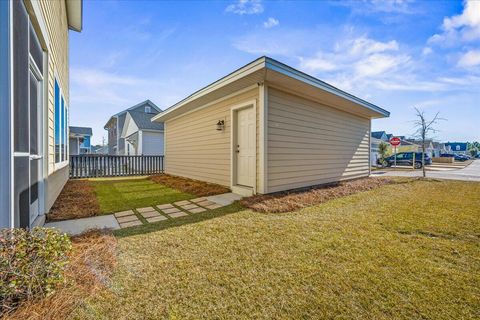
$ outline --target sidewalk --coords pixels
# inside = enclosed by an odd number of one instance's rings
[[[114,230],[142,225],[150,223],[155,223],[168,220],[209,211],[229,205],[235,201],[240,200],[242,196],[232,193],[227,193],[208,197],[203,197],[190,200],[179,201],[169,204],[158,205],[154,207],[137,208],[112,214],[92,217],[45,223],[45,227],[55,228],[62,232],[72,235],[77,235],[89,230],[96,229],[109,229]]]

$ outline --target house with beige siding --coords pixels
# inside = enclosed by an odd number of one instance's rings
[[[322,81],[268,57],[261,57],[189,96],[152,118],[152,121],[164,122],[164,140],[166,173],[229,186],[233,192],[246,195],[271,193],[369,176],[370,169],[370,145],[371,119],[389,117],[389,112],[373,104],[352,95]]]
[[[0,186],[0,227],[30,227],[43,224],[45,214],[51,207],[68,179],[69,169],[68,147],[69,137],[68,126],[70,98],[69,93],[69,34],[70,30],[79,32],[82,28],[82,0],[0,0],[0,106],[2,117],[0,117]]]

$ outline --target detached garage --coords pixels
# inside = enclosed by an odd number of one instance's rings
[[[369,176],[370,136],[371,119],[389,117],[389,112],[286,65],[267,57],[262,57],[239,69],[193,94],[152,118],[155,122],[164,122],[166,173],[228,186],[234,192],[246,195],[258,193],[269,193]]]

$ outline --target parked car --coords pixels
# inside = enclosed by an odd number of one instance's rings
[[[459,154],[455,154],[455,153],[453,154],[443,154],[439,157],[453,157],[455,161],[463,162],[468,160],[471,158],[465,155]]]
[[[413,161],[415,161],[414,167],[417,169],[422,168],[422,152],[402,152],[395,155],[390,156],[386,158],[382,161],[379,158],[378,164],[384,167],[392,167],[395,163],[395,156],[396,158],[396,164],[402,166],[413,166]],[[431,165],[432,159],[425,153],[425,165]],[[413,159],[415,154],[415,160]]]

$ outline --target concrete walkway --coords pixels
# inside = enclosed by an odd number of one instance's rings
[[[235,200],[240,200],[242,196],[231,193],[227,193],[208,197],[202,197],[190,200],[186,200],[175,202],[171,204],[164,204],[153,207],[136,208],[136,209],[119,212],[109,215],[105,215],[88,218],[69,220],[47,223],[45,227],[55,228],[62,232],[72,235],[77,235],[92,229],[116,229],[132,227],[142,225],[148,223],[154,223],[200,213],[219,208],[232,204]]]
[[[113,215],[101,215],[103,216],[98,216],[86,218],[68,220],[53,222],[46,223],[43,227],[55,228],[59,230],[60,232],[69,234],[70,235],[77,235],[89,230],[96,229],[111,229],[115,230],[120,228],[119,224]]]

